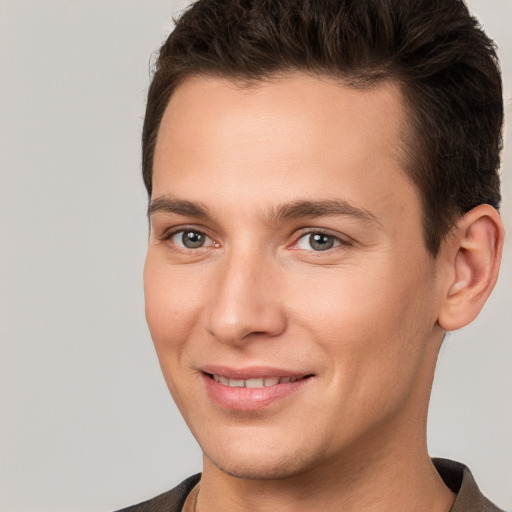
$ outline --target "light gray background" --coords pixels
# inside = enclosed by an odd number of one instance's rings
[[[0,512],[95,512],[111,510],[153,496],[201,468],[200,453],[170,399],[159,370],[143,315],[142,271],[147,231],[145,216],[146,198],[140,177],[140,132],[149,72],[148,58],[170,32],[170,15],[186,3],[159,0],[0,0],[0,469]],[[508,238],[500,283],[480,318],[470,327],[449,336],[441,352],[430,415],[429,442],[432,454],[458,459],[470,465],[481,487],[498,505],[512,510],[512,237]],[[512,235],[512,31],[512,0],[471,0],[470,5],[499,44],[505,77],[506,106],[509,123],[503,172],[504,220]]]

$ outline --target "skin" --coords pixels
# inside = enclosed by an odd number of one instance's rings
[[[298,73],[248,87],[223,78],[198,77],[187,80],[175,91],[166,110],[158,136],[154,164],[150,238],[144,275],[147,319],[167,386],[204,453],[203,475],[197,510],[289,510],[408,510],[449,511],[454,498],[432,467],[426,446],[426,414],[437,355],[444,333],[442,321],[456,329],[476,315],[467,311],[468,290],[476,281],[472,253],[460,251],[473,225],[473,239],[496,248],[489,261],[495,262],[502,234],[493,213],[485,209],[464,220],[433,260],[425,248],[418,191],[405,174],[400,141],[405,124],[400,92],[392,83],[368,90],[355,90],[326,79]],[[231,367],[268,366],[284,368],[312,376],[297,391],[258,410],[228,410],[214,402],[206,390],[204,369],[208,364]],[[183,247],[183,230],[204,236],[201,248]],[[325,251],[311,246],[311,232],[324,234],[333,247]],[[498,272],[479,280],[485,302]],[[303,201],[323,203],[324,211],[305,211]],[[342,202],[344,211],[325,211],[325,201]]]

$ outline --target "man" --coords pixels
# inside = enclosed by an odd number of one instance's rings
[[[479,491],[468,469],[452,461],[430,460],[426,445],[427,408],[437,356],[445,333],[468,325],[478,314],[496,282],[503,242],[498,174],[502,116],[501,82],[493,46],[459,0],[254,0],[200,0],[185,12],[162,48],[149,92],[143,135],[143,175],[149,195],[150,238],[144,275],[147,319],[168,388],[204,454],[202,475],[190,478],[175,489],[126,511],[450,511],[498,511]]]

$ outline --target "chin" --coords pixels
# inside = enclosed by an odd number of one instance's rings
[[[314,454],[309,454],[302,452],[290,454],[284,453],[280,453],[275,450],[269,450],[269,453],[261,453],[242,454],[232,450],[228,453],[217,453],[209,454],[204,452],[207,459],[220,470],[228,475],[233,477],[251,480],[273,480],[290,478],[309,471],[315,466],[315,462],[317,458]]]

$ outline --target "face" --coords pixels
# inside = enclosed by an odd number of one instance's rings
[[[403,114],[399,90],[390,83],[364,92],[300,73],[245,88],[227,79],[203,77],[188,80],[175,91],[165,113],[156,144],[151,208],[151,232],[144,277],[147,319],[163,373],[171,393],[210,464],[230,474],[250,478],[272,478],[290,476],[380,450],[395,450],[410,433],[421,433],[437,350],[443,334],[436,328],[438,284],[436,265],[425,250],[418,193],[403,171],[400,145]]]

